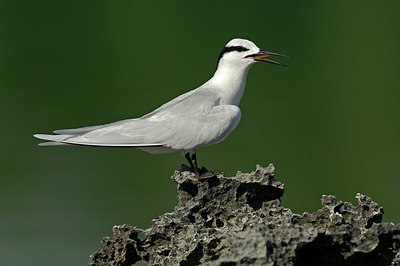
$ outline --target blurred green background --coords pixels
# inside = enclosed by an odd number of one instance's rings
[[[99,248],[101,236],[111,235],[112,225],[126,223],[146,228],[160,214],[172,211],[176,201],[175,184],[168,178],[185,160],[180,154],[150,155],[138,150],[77,147],[38,147],[32,133],[48,133],[55,129],[94,125],[143,115],[170,99],[201,84],[212,76],[219,52],[228,41],[235,37],[248,38],[264,49],[288,54],[291,58],[279,60],[290,65],[288,69],[267,64],[258,64],[249,72],[247,88],[241,103],[242,119],[238,127],[225,142],[198,151],[199,163],[233,176],[237,170],[248,171],[255,169],[255,164],[275,163],[278,179],[285,183],[286,189],[282,204],[297,212],[317,210],[321,194],[333,194],[342,200],[354,202],[354,195],[359,192],[369,195],[385,208],[385,221],[400,222],[400,103],[400,1],[297,1],[238,1],[220,2],[214,1],[188,2],[158,1],[8,1],[0,0],[0,105],[1,126],[0,183],[0,265],[87,265],[91,253]]]

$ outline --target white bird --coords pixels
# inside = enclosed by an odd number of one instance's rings
[[[49,141],[39,145],[64,145],[68,144],[94,146],[117,147],[129,147],[138,148],[151,153],[158,153],[178,151],[182,151],[189,163],[192,171],[199,177],[206,170],[198,168],[196,154],[196,150],[201,147],[218,143],[225,139],[237,126],[241,116],[241,112],[238,106],[244,92],[248,70],[253,64],[259,61],[286,66],[266,58],[270,56],[285,56],[277,53],[264,51],[259,48],[251,41],[237,38],[229,41],[219,54],[216,71],[212,78],[199,87],[183,94],[168,102],[152,112],[139,118],[123,120],[103,125],[85,127],[74,129],[54,130],[55,135],[41,134],[34,134],[36,138]]]

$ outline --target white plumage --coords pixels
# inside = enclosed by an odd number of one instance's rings
[[[170,152],[180,150],[184,152],[194,172],[199,173],[195,153],[197,148],[217,143],[223,140],[233,131],[240,121],[240,110],[238,106],[244,91],[248,70],[257,60],[276,64],[280,64],[265,58],[271,55],[281,55],[276,53],[261,51],[253,42],[243,39],[233,39],[225,46],[220,55],[217,69],[213,77],[201,86],[178,97],[166,103],[152,112],[139,118],[122,120],[117,122],[98,126],[92,126],[74,129],[54,130],[55,135],[41,134],[33,135],[37,138],[49,141],[40,145],[61,145],[70,144],[94,146],[121,147],[134,147],[153,153]],[[190,158],[190,153],[194,154]]]

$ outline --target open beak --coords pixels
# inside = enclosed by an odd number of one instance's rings
[[[280,63],[266,58],[270,56],[275,56],[288,57],[288,56],[281,54],[273,52],[263,51],[265,50],[260,50],[258,53],[252,54],[245,57],[246,58],[251,58],[257,61],[265,62],[277,65],[281,65],[282,66],[287,67],[287,65]]]

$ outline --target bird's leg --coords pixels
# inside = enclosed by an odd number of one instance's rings
[[[212,177],[214,174],[214,172],[211,172],[206,169],[203,166],[201,169],[198,167],[197,160],[197,156],[195,151],[191,156],[190,152],[185,153],[185,157],[189,163],[191,170],[194,174],[195,174],[196,178],[200,179]]]
[[[209,178],[213,176],[214,176],[214,172],[211,172],[207,170],[207,169],[203,167],[200,169],[198,166],[197,161],[197,157],[196,152],[194,152],[191,157],[192,164],[195,170],[194,171],[196,178],[200,179]]]
[[[196,174],[196,176],[200,176],[201,175],[200,170],[198,167],[197,160],[196,152],[194,152],[191,156],[189,151],[185,155],[185,157],[189,163],[190,167],[192,171],[192,172]]]
[[[191,157],[192,164],[194,167],[194,171],[198,176],[200,173],[200,169],[198,168],[197,159],[196,152],[194,152]]]
[[[189,163],[189,164],[191,168],[192,172],[195,172],[195,167],[192,161],[192,159],[190,155],[190,152],[187,152],[185,155],[185,157]],[[197,163],[196,161],[196,165],[197,167]]]

